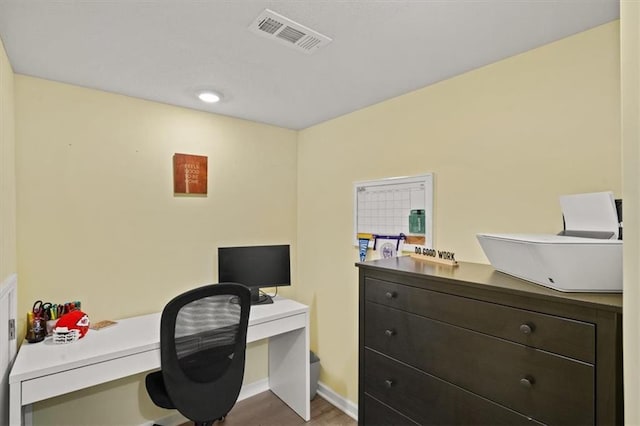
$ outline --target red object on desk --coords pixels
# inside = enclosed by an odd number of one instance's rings
[[[87,333],[90,324],[89,317],[85,313],[79,310],[75,310],[61,316],[56,325],[56,327],[65,327],[69,330],[77,329],[80,333],[80,339]]]

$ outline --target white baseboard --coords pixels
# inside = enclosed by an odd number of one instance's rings
[[[152,426],[156,424],[164,426],[177,426],[190,421],[176,411],[175,413],[160,419],[153,421],[145,422],[139,426]]]
[[[342,396],[338,394],[322,382],[318,382],[318,388],[317,393],[321,396],[326,400],[349,416],[356,420],[358,419],[358,405],[348,400]]]
[[[238,399],[238,402],[248,398],[269,390],[268,377],[263,379],[259,380],[242,386]]]
[[[265,391],[269,390],[268,378],[265,378],[242,386],[238,399],[240,401],[256,395]],[[179,412],[175,411],[174,413],[161,419],[144,423],[139,426],[152,426],[155,424],[166,426],[177,426],[190,421],[183,416]]]

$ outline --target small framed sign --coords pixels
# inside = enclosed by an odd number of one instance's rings
[[[174,194],[207,194],[207,182],[208,178],[207,169],[207,163],[208,157],[203,156],[175,153],[173,157]]]

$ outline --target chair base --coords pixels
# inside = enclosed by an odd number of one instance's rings
[[[216,420],[204,422],[194,422],[194,426],[213,426],[216,422],[220,422],[221,423],[225,421],[226,417],[227,416],[222,416]]]
[[[212,426],[217,422],[221,423],[225,421],[226,419],[226,415],[224,415],[217,419],[212,421],[202,422],[194,422],[194,426]]]

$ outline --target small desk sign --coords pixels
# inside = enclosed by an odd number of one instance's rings
[[[207,157],[203,156],[175,153],[173,159],[174,194],[207,194]]]
[[[415,246],[415,252],[410,254],[410,257],[417,259],[424,260],[429,262],[447,265],[452,266],[458,266],[458,263],[455,259],[455,253],[448,251],[431,249],[423,246]]]

